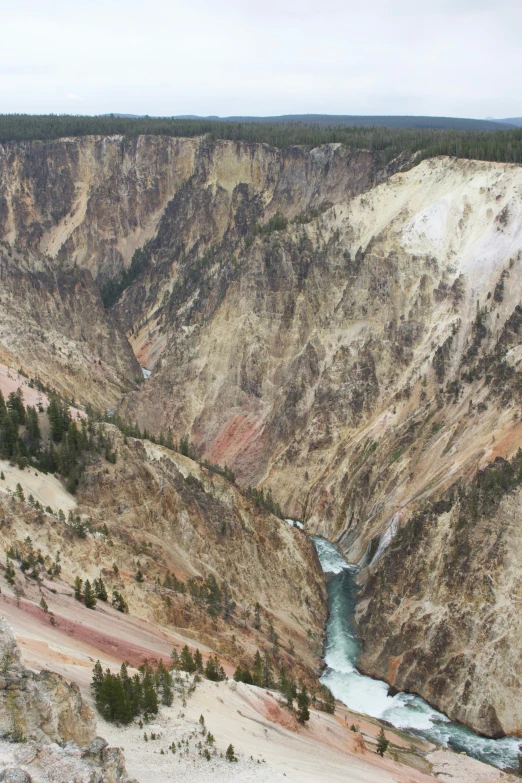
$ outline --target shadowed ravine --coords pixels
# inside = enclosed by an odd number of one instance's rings
[[[322,538],[312,537],[326,578],[330,616],[327,625],[327,633],[325,661],[327,665],[321,680],[341,702],[354,711],[387,721],[397,728],[428,739],[503,769],[517,767],[522,740],[511,736],[496,741],[482,737],[463,725],[451,721],[418,696],[404,693],[389,697],[387,683],[362,675],[356,668],[359,649],[354,620],[354,613],[357,589],[355,578],[358,568],[346,562],[334,545]]]

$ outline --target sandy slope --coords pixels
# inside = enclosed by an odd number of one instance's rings
[[[0,392],[1,390],[6,401],[10,392],[15,392],[21,387],[25,406],[38,407],[40,401],[45,409],[49,403],[49,399],[47,394],[29,386],[29,382],[27,378],[19,374],[17,370],[4,364],[0,363]],[[85,418],[85,412],[75,407],[70,406],[71,415],[73,419]]]
[[[158,780],[169,783],[182,779],[188,783],[203,781],[290,781],[294,783],[346,783],[347,779],[353,783],[426,783],[434,778],[387,759],[381,760],[373,751],[358,755],[353,750],[353,734],[339,716],[331,716],[313,711],[311,719],[306,728],[299,727],[284,708],[279,707],[275,694],[250,686],[229,681],[225,683],[202,682],[184,708],[175,703],[172,708],[162,710],[160,720],[144,728],[119,729],[104,723],[99,727],[111,744],[124,746],[129,774],[135,775],[141,783],[154,783]],[[199,715],[204,715],[205,724],[215,737],[218,755],[209,762],[198,755],[197,743],[200,739]],[[189,741],[191,749],[183,754],[167,752],[171,743],[191,734],[194,730],[199,733]],[[238,764],[231,764],[220,757],[231,741],[239,758]],[[161,733],[161,740],[144,742],[143,732]],[[292,729],[280,724],[285,721]]]
[[[13,494],[19,482],[27,499],[31,495],[45,507],[50,506],[55,513],[60,509],[67,515],[69,511],[76,507],[76,502],[71,494],[66,491],[62,483],[53,474],[44,474],[34,468],[27,468],[23,470],[11,465],[8,460],[0,460],[0,470],[6,478],[0,481],[0,492]]]

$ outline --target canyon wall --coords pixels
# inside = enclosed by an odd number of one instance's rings
[[[99,407],[109,407],[157,435],[189,436],[203,458],[233,467],[240,484],[269,486],[287,514],[304,520],[309,530],[337,541],[348,558],[363,565],[358,615],[363,641],[362,668],[400,687],[417,691],[447,713],[490,735],[520,730],[516,699],[520,637],[516,620],[517,568],[508,555],[517,545],[517,481],[501,482],[496,505],[482,504],[473,525],[461,509],[478,476],[499,458],[510,464],[522,443],[522,425],[519,414],[521,379],[522,168],[512,165],[442,158],[381,165],[376,154],[330,145],[312,150],[194,139],[89,138],[3,146],[0,153],[0,234],[5,306],[0,315],[0,353]],[[104,310],[97,287],[123,280],[122,270],[132,271],[113,307]],[[138,385],[139,363],[151,371],[150,378]],[[471,535],[464,549],[458,536],[464,526]],[[42,331],[41,348],[34,349],[37,327]],[[42,297],[34,280],[46,279]],[[15,337],[16,320],[28,325]],[[503,538],[496,550],[492,530]],[[474,583],[483,588],[469,598]]]

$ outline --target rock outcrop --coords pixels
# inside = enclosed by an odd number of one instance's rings
[[[128,783],[123,756],[119,749],[107,747],[108,743],[97,735],[94,715],[81,696],[78,686],[66,682],[60,675],[46,671],[35,674],[24,667],[13,631],[4,618],[0,618],[0,744],[2,751],[2,763],[6,768],[0,770],[0,779],[6,783],[38,783],[51,780],[59,783]]]

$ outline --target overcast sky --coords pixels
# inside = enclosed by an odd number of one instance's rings
[[[206,115],[309,113],[356,114],[409,114],[481,117],[522,116],[522,0],[359,0],[147,0],[89,0],[83,3],[60,0],[0,0],[1,37],[0,58],[0,112],[106,113],[117,112],[157,115],[195,114]]]

